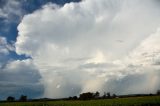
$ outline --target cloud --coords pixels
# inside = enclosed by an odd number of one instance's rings
[[[36,11],[31,14],[25,15],[18,27],[18,35],[16,43],[16,52],[19,54],[24,54],[30,56],[33,60],[33,62],[38,69],[40,74],[42,77],[41,81],[45,87],[44,96],[57,98],[77,95],[82,92],[93,91],[110,91],[118,93],[148,93],[153,92],[158,89],[160,84],[158,76],[159,74],[159,65],[154,65],[160,59],[154,60],[147,60],[148,56],[154,52],[159,53],[159,44],[158,40],[159,36],[157,29],[159,28],[160,19],[160,15],[158,3],[156,0],[151,1],[149,0],[137,0],[133,1],[129,0],[85,0],[79,3],[70,3],[66,4],[62,7],[58,7],[52,4],[46,5],[43,8]],[[153,81],[151,88],[147,83]],[[123,43],[116,42],[118,41],[123,41]],[[147,57],[143,56],[147,53]]]
[[[15,44],[10,44],[8,43],[6,38],[5,37],[1,37],[0,35],[0,69],[5,66],[3,65],[7,62],[9,53],[12,51],[15,51],[15,49],[13,45]]]
[[[147,64],[155,65],[153,64],[157,65],[159,64],[160,54],[160,49],[159,45],[160,45],[159,41],[160,37],[160,28],[156,28],[158,29],[152,34],[141,42],[140,46],[137,47],[132,53],[130,57],[133,58],[132,61],[135,64],[149,65]]]
[[[23,15],[23,10],[21,8],[21,3],[19,1],[15,0],[1,0],[0,3],[4,5],[0,5],[0,17],[2,20],[3,18],[5,22],[11,22],[9,21],[16,22],[18,21],[18,23],[20,19]]]
[[[25,14],[30,13],[37,9],[41,8],[41,6],[50,2],[52,2],[56,4],[63,5],[68,2],[68,3],[71,2],[78,2],[81,0],[62,0],[58,1],[52,0],[34,1],[35,2],[31,1],[25,0],[18,1],[20,0],[1,0],[0,3],[0,18],[9,24],[10,24],[10,22],[16,23],[16,24],[20,22],[22,18]]]
[[[5,66],[0,68],[0,95],[2,95],[1,98],[3,99],[9,96],[13,96],[18,97],[22,94],[26,95],[31,98],[33,98],[42,96],[43,92],[43,86],[39,81],[41,78],[41,76],[32,62],[32,60],[28,59],[26,60],[19,60],[9,61]]]
[[[9,96],[13,96],[18,100],[21,95],[24,94],[22,95],[27,95],[28,98],[38,98],[42,97],[43,91],[43,85],[39,84],[20,84],[9,82],[5,82],[1,81],[0,84],[0,91],[1,97],[0,99],[3,100],[7,100],[5,99]]]
[[[9,44],[6,39],[5,37],[1,37],[0,35],[0,54],[9,54],[9,51],[14,51],[14,48],[13,44]]]

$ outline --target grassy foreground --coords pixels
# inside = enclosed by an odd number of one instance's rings
[[[38,102],[18,102],[4,103],[0,103],[0,106],[160,106],[160,96],[151,96],[147,97],[134,97],[124,98],[108,99],[96,100],[80,101],[79,100],[75,101],[54,101]]]

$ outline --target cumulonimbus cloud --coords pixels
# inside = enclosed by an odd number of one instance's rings
[[[159,76],[159,63],[159,57],[152,54],[155,52],[159,55],[159,44],[157,41],[159,37],[159,32],[158,30],[160,21],[159,2],[156,0],[122,0],[85,0],[78,3],[71,3],[65,4],[62,8],[53,4],[49,4],[44,6],[39,10],[36,11],[31,14],[25,15],[18,27],[18,37],[16,43],[16,52],[19,54],[24,54],[30,56],[33,62],[39,70],[42,77],[41,82],[44,84],[45,88],[44,96],[51,97],[56,97],[54,98],[76,95],[82,92],[93,91],[99,91],[103,92],[106,91],[115,92],[119,94],[126,93],[144,93],[153,92],[160,87]],[[146,54],[154,58],[157,58],[155,62],[150,62],[153,60],[147,60]],[[149,81],[153,81],[155,83],[148,83]],[[156,47],[152,49],[151,45]]]

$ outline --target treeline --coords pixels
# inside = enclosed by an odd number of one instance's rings
[[[133,97],[148,96],[153,96],[160,95],[160,90],[158,90],[156,94],[135,94],[125,95],[121,95],[111,94],[109,91],[108,93],[104,92],[104,93],[101,97],[100,94],[98,91],[94,93],[90,92],[80,94],[79,97],[75,96],[67,98],[67,100],[85,100],[100,99],[106,99],[121,98]]]
[[[81,100],[85,100],[98,99],[102,99],[100,98],[105,99],[115,98],[118,96],[115,94],[111,95],[110,92],[106,93],[104,91],[104,93],[101,97],[100,94],[98,91],[94,93],[93,92],[89,92],[80,94],[79,97],[75,96],[67,98],[70,100],[76,100],[77,99]]]
[[[50,99],[46,98],[36,99],[29,100],[28,101],[27,96],[23,95],[22,94],[18,100],[14,99],[16,98],[12,96],[7,97],[6,101],[12,102],[17,101],[23,102],[30,101],[52,101],[57,100],[55,101],[60,100],[85,100],[100,99],[106,99],[121,98],[133,97],[148,96],[153,96],[160,95],[160,90],[158,90],[156,94],[138,94],[124,95],[120,95],[112,94],[109,92],[106,93],[105,91],[103,95],[100,95],[100,93],[98,91],[94,93],[93,92],[89,92],[83,93],[78,96],[68,97],[69,98],[54,99]]]
[[[20,100],[16,100],[15,97],[11,96],[7,97],[6,101],[13,102],[14,101],[19,101],[24,102],[28,100],[26,95],[21,95],[19,99]]]

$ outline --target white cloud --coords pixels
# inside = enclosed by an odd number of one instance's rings
[[[19,1],[15,0],[4,0],[6,1],[1,1],[2,4],[0,8],[0,18],[4,19],[5,22],[10,22],[11,21],[15,22],[19,21],[22,16],[23,16],[23,12],[21,8],[21,3]]]
[[[0,35],[0,54],[8,54],[10,50],[11,51],[14,51],[14,47],[13,44],[9,44],[6,39],[5,37],[1,37]]]
[[[152,65],[157,64],[159,63],[160,55],[160,46],[159,48],[160,42],[159,43],[160,35],[160,30],[158,27],[157,31],[156,31],[148,37],[143,41],[141,42],[140,46],[137,47],[132,53],[130,57],[132,58],[132,62],[135,64],[148,65]]]
[[[109,91],[121,93],[129,93],[150,92],[155,90],[160,86],[158,75],[159,66],[154,66],[152,62],[149,59],[148,65],[141,65],[146,58],[145,56],[140,56],[143,52],[147,52],[147,55],[152,52],[152,44],[154,47],[154,51],[159,51],[158,42],[159,37],[158,32],[152,37],[151,33],[155,32],[159,26],[160,20],[160,14],[159,10],[160,8],[157,4],[156,0],[151,1],[149,0],[137,0],[133,1],[129,0],[86,0],[79,3],[69,3],[60,8],[50,4],[46,5],[42,9],[38,10],[31,14],[25,16],[18,27],[19,35],[16,42],[16,52],[19,54],[25,54],[31,56],[42,77],[41,81],[45,87],[45,91],[44,96],[51,97],[61,97],[75,95],[82,92],[99,90],[100,92]],[[150,88],[147,84],[152,75],[154,76],[153,80],[154,84]],[[137,79],[141,80],[137,83]],[[128,85],[127,81],[131,81]],[[141,89],[138,89],[141,84]],[[149,87],[147,90],[144,88]]]

